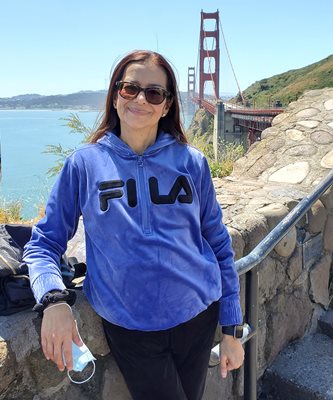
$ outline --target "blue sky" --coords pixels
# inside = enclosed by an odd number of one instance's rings
[[[127,1],[105,0],[0,0],[0,97],[7,97],[25,93],[54,94],[64,94],[84,90],[106,89],[112,66],[122,55],[134,49],[143,48],[158,51],[168,58],[176,69],[181,90],[187,90],[187,78],[188,66],[197,66],[201,10],[213,12],[219,9],[221,22],[235,71],[242,90],[258,80],[292,69],[300,68],[333,54],[333,0],[254,0],[222,1],[208,0],[204,1],[168,0],[163,2],[156,0]],[[237,92],[237,86],[232,74],[221,37],[220,92]]]

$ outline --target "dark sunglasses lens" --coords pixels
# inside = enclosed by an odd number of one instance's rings
[[[156,88],[149,88],[145,90],[145,92],[146,98],[149,103],[157,105],[162,103],[165,98],[165,94],[163,90]]]
[[[125,84],[127,83],[120,85],[120,89],[119,92],[121,96],[127,99],[135,98],[138,94],[140,90],[141,89],[137,86],[132,84]]]

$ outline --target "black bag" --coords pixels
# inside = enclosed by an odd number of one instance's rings
[[[0,224],[0,316],[9,315],[33,307],[35,303],[34,297],[30,287],[30,280],[28,274],[28,268],[26,264],[22,262],[23,252],[24,245],[30,240],[32,226],[20,225]],[[83,263],[79,263],[75,257],[67,257],[64,254],[61,259],[60,266],[63,279],[65,286],[69,288],[80,288],[72,282],[74,278],[84,276],[86,272],[86,265]]]

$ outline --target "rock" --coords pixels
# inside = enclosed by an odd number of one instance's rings
[[[308,144],[303,144],[305,145],[299,144],[301,145],[297,145],[286,150],[284,154],[287,156],[312,156],[317,153],[317,149],[315,146]]]
[[[324,206],[320,200],[317,200],[310,209],[308,213],[308,231],[313,234],[318,233],[323,231],[327,217],[327,212]]]
[[[292,282],[294,282],[299,278],[302,273],[303,264],[302,263],[302,247],[298,246],[296,246],[295,252],[289,260],[288,265],[286,271],[289,278]],[[303,275],[307,278],[307,273]]]
[[[39,337],[40,321],[37,325],[33,322],[37,318],[37,314],[31,311],[25,311],[12,315],[9,317],[0,317],[0,337],[9,344],[16,362],[20,363],[23,360],[33,352],[40,348]]]
[[[235,254],[235,260],[240,259],[243,255],[243,253],[245,245],[243,238],[239,231],[231,227],[228,227],[228,231],[230,235],[232,240],[232,244]]]
[[[308,91],[302,96],[307,97],[317,97],[321,95],[322,95],[323,91],[320,89],[315,89],[313,90]]]
[[[304,139],[305,138],[305,134],[301,131],[297,129],[287,129],[286,132],[286,134],[290,140],[296,141],[300,141]]]
[[[267,234],[268,233],[268,229],[265,218],[259,214],[253,213],[248,213],[246,214],[240,214],[234,217],[230,225],[232,227],[236,229],[245,225],[247,228],[247,230],[242,232],[243,239],[245,243],[245,252],[247,253],[254,249]]]
[[[280,256],[288,258],[292,255],[296,246],[297,236],[296,228],[292,227],[289,231],[281,240],[275,247],[274,249]]]
[[[308,118],[312,117],[316,115],[321,111],[315,108],[308,108],[300,111],[296,114],[296,118]]]
[[[323,168],[332,168],[333,166],[333,150],[332,150],[329,152],[322,158],[320,163]]]
[[[102,324],[101,319],[95,312],[90,305],[81,291],[77,295],[77,300],[75,305],[73,309],[74,314],[77,321],[78,328],[83,341],[85,342],[91,351],[95,356],[102,356],[107,355],[110,351],[109,347],[105,338],[104,332]]]
[[[333,110],[333,99],[328,99],[330,100],[327,100],[324,104],[325,109],[331,111],[329,110]]]
[[[262,133],[261,135],[261,139],[266,139],[271,137],[271,136],[275,137],[278,133],[278,129],[275,129],[277,128],[271,126],[271,127],[266,128]],[[284,144],[284,140],[282,139],[283,140],[283,144]]]
[[[322,130],[318,131],[316,131],[311,134],[311,140],[320,145],[324,145],[329,144],[333,142],[333,134],[332,136],[329,132]]]
[[[288,296],[281,292],[276,295],[271,301],[266,304],[267,328],[270,334],[266,336],[265,350],[266,354],[266,365],[271,363],[280,351],[283,348],[292,340],[294,340],[303,336],[311,314],[313,306],[308,297],[307,290],[302,287],[295,290]]]
[[[285,271],[281,264],[270,257],[267,257],[261,262],[259,270],[259,304],[263,304],[275,296],[279,287],[281,286],[285,279]]]
[[[308,280],[308,271],[306,270],[302,270],[301,274],[298,277],[293,283],[293,287],[296,288],[303,288],[307,286]]]
[[[281,148],[285,145],[285,140],[281,138],[276,138],[272,140],[271,140],[268,144],[269,149],[274,152],[275,151]],[[276,157],[275,156],[274,162],[276,161]],[[271,166],[271,163],[270,164]]]
[[[265,216],[270,231],[274,229],[277,224],[288,214],[288,208],[282,204],[280,203],[273,203],[265,207],[261,208],[258,209],[257,212]]]
[[[132,399],[122,375],[118,367],[113,358],[109,358],[103,374],[102,381],[102,386],[101,391],[102,395],[101,400],[108,400],[112,399],[117,400],[130,400]]]
[[[284,121],[289,118],[290,114],[286,111],[276,116],[272,121],[272,127],[274,127],[279,124],[280,124]]]
[[[269,154],[264,154],[261,158],[260,157],[252,167],[248,169],[248,176],[252,177],[256,177],[260,175],[262,172],[266,171],[269,167],[273,166],[276,160],[276,155],[272,153],[267,153]]]
[[[333,186],[330,186],[321,197],[320,199],[323,204],[328,212],[332,212],[333,210]]]
[[[0,338],[0,378],[1,376],[0,383],[0,394],[6,391],[9,385],[14,382],[16,375],[16,365],[15,358],[11,352],[9,348],[7,343]]]
[[[329,302],[329,293],[328,288],[329,282],[330,268],[332,259],[330,255],[326,255],[314,266],[310,272],[310,296],[313,302],[318,303],[327,309]]]
[[[297,162],[286,166],[280,169],[274,173],[269,177],[269,181],[274,182],[290,183],[294,184],[302,182],[308,174],[310,169],[309,164],[306,160],[302,162]]]
[[[329,214],[325,225],[324,232],[324,249],[328,251],[333,251],[333,215],[331,214]]]
[[[233,374],[229,373],[227,379],[222,379],[220,374],[219,367],[210,368],[207,373],[207,380],[203,397],[203,400],[209,400],[218,399],[221,397],[221,393],[223,393],[223,400],[233,400],[236,398],[233,394]]]
[[[319,125],[319,121],[311,120],[304,120],[302,121],[297,121],[297,125],[300,125],[306,128],[315,128]]]

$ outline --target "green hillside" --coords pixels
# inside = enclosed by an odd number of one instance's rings
[[[314,89],[321,89],[325,87],[333,87],[333,55],[332,55],[318,62],[302,68],[288,71],[272,77],[255,82],[243,92],[243,96],[247,102],[256,107],[273,105],[279,100],[285,106],[296,99],[306,91]]]

